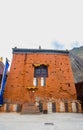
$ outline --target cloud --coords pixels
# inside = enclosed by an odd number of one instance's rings
[[[62,49],[61,50],[65,48],[65,46],[61,43],[58,41],[54,41],[53,43],[52,41],[52,46],[56,49],[60,49],[58,50]]]
[[[73,41],[75,42],[71,43],[71,48],[80,47],[82,43],[78,41]]]

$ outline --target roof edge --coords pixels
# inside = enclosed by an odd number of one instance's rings
[[[16,48],[12,48],[13,53],[53,53],[57,54],[55,53],[62,54],[69,54],[69,51],[67,50],[61,50],[47,49],[30,49],[20,48],[14,47]]]

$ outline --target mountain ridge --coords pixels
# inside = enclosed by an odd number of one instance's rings
[[[75,48],[73,48],[73,49],[69,51],[69,53],[71,64],[72,69],[74,77],[74,79],[75,83],[82,82],[83,82],[83,46]]]

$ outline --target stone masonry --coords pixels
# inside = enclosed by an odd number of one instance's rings
[[[73,76],[71,67],[70,62],[69,55],[68,51],[49,50],[37,49],[25,49],[13,48],[13,56],[9,74],[7,80],[6,86],[4,94],[4,99],[6,103],[16,103],[21,105],[27,102],[27,103],[34,102],[34,103],[37,102],[44,100],[56,100],[54,99],[61,100],[76,100],[77,98],[76,93]],[[48,71],[48,75],[46,78],[46,82],[45,86],[41,86],[40,81],[41,83],[41,77],[38,77],[38,85],[36,88],[33,84],[34,76],[34,70],[35,66],[40,66],[43,65],[47,66]],[[63,108],[63,104],[61,104],[61,109]]]

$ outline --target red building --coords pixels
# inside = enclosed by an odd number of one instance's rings
[[[82,107],[82,111],[83,109],[83,82],[79,82],[75,84],[77,95],[77,99],[81,101]]]
[[[13,56],[11,65],[10,70],[7,81],[4,96],[4,101],[5,99],[6,103],[13,104],[19,104],[23,106],[23,104],[26,104],[33,103],[36,105],[41,103],[43,104],[43,108],[44,110],[49,109],[48,106],[50,105],[45,105],[45,103],[48,104],[48,102],[54,103],[56,107],[56,111],[70,111],[68,112],[75,111],[80,111],[80,103],[75,99],[77,99],[73,76],[71,66],[70,64],[69,53],[68,51],[56,50],[46,50],[39,48],[41,49],[27,49],[13,48]],[[78,108],[79,106],[79,110],[77,110]],[[73,106],[72,104],[73,102]]]

